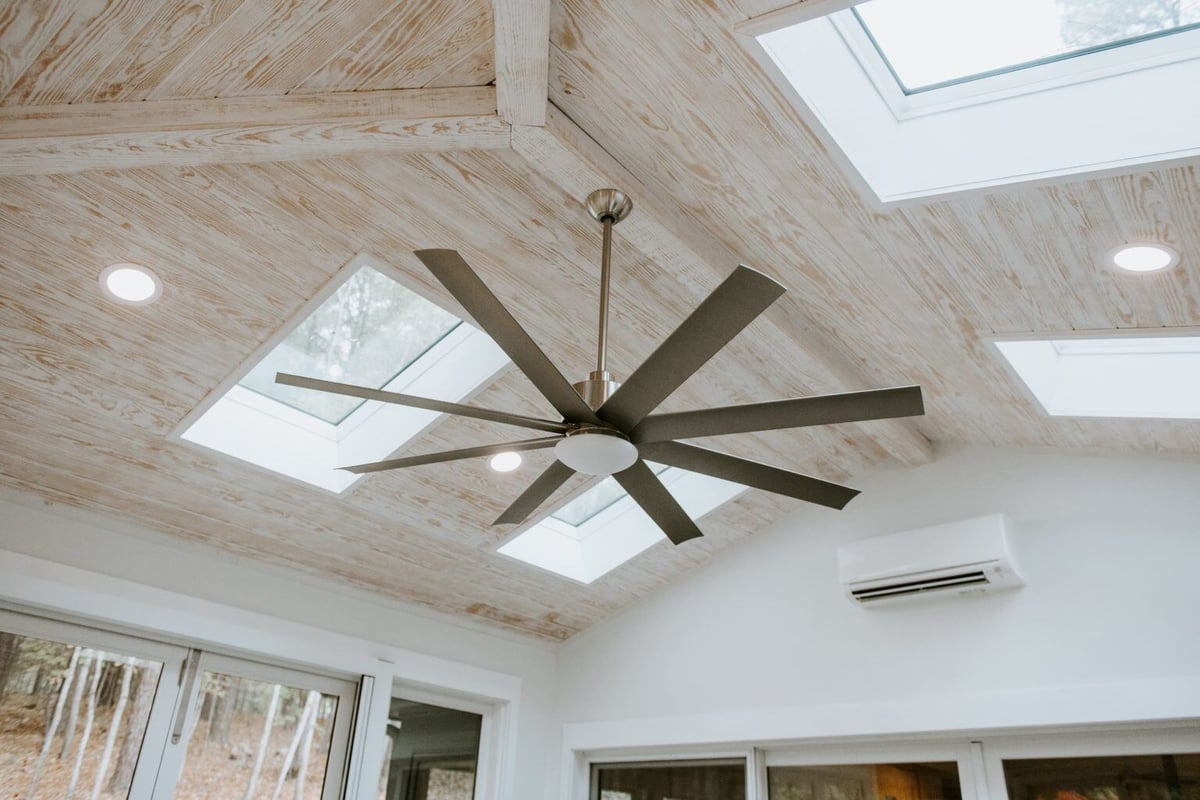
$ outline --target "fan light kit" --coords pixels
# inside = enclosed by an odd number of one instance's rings
[[[148,268],[134,263],[123,262],[110,265],[103,270],[99,279],[100,287],[106,296],[119,303],[129,305],[147,305],[157,300],[161,296],[162,283],[155,273]]]
[[[489,464],[492,469],[497,472],[507,473],[516,470],[521,464],[523,459],[519,453],[515,452],[499,452],[490,459]]]
[[[522,451],[554,447],[556,459],[493,524],[520,524],[576,473],[613,477],[675,545],[703,535],[644,459],[837,509],[844,507],[859,491],[837,484],[675,440],[918,415],[924,413],[921,388],[914,386],[791,399],[665,414],[651,412],[786,291],[769,276],[739,265],[622,384],[606,370],[612,228],[630,215],[633,203],[618,189],[601,189],[588,195],[585,208],[603,228],[596,367],[585,380],[570,384],[459,253],[449,249],[421,250],[414,254],[547,399],[562,419],[545,419],[283,373],[276,374],[277,383],[506,424],[552,435],[344,467],[359,474],[500,454],[517,456]]]
[[[1142,273],[1163,271],[1175,266],[1179,261],[1179,253],[1172,248],[1159,243],[1134,243],[1122,245],[1109,252],[1108,257],[1111,263],[1122,270]]]

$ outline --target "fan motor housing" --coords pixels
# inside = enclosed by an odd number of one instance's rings
[[[593,411],[599,409],[616,390],[622,384],[613,380],[611,374],[606,371],[594,371],[589,374],[589,379],[573,384],[573,387]]]

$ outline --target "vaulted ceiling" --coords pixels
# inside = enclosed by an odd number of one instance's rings
[[[651,0],[635,3],[564,1],[112,2],[9,3],[0,9],[0,375],[0,483],[247,557],[323,575],[383,595],[554,640],[579,632],[797,507],[796,502],[752,491],[701,520],[706,538],[675,548],[665,542],[585,587],[494,554],[507,532],[488,525],[551,456],[532,453],[521,471],[501,476],[476,460],[377,474],[340,498],[176,439],[176,426],[357,252],[365,252],[405,273],[414,285],[454,310],[454,303],[412,256],[414,248],[450,247],[461,251],[572,381],[590,370],[599,235],[579,203],[590,190],[613,184],[634,197],[635,215],[616,230],[611,370],[627,375],[739,261],[763,270],[791,288],[788,294],[664,404],[666,411],[919,382],[927,392],[925,418],[726,437],[706,444],[840,482],[876,464],[924,464],[938,447],[959,443],[1200,453],[1200,425],[1170,421],[1047,418],[985,342],[994,333],[1189,326],[1200,317],[1200,175],[1196,163],[1052,185],[1018,187],[884,211],[859,195],[815,135],[737,42],[734,25],[784,4],[784,0]],[[123,259],[152,265],[167,285],[160,303],[141,308],[113,306],[96,291],[99,270]],[[1099,267],[1097,255],[1132,238],[1165,240],[1185,254],[1180,267],[1166,274],[1125,277]],[[408,447],[416,453],[505,439],[511,430],[453,418]],[[551,410],[512,368],[471,402],[542,415]]]

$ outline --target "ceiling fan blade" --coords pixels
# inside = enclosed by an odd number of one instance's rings
[[[493,524],[520,524],[574,474],[574,470],[555,460],[503,513]]]
[[[415,250],[415,255],[458,301],[476,322],[501,348],[563,417],[572,421],[597,422],[595,413],[474,271],[456,251],[445,249]]]
[[[677,442],[660,442],[641,445],[638,450],[642,457],[659,463],[731,481],[755,488],[840,510],[860,492],[852,488],[719,452]]]
[[[392,459],[339,468],[356,474],[360,474],[478,457],[513,451],[524,451],[552,447],[564,437],[556,436],[482,446]]]
[[[639,459],[633,466],[613,476],[630,497],[641,506],[647,514],[675,545],[703,535],[695,523],[679,504],[645,462]]]
[[[630,430],[785,292],[785,288],[764,274],[745,266],[740,266],[713,291],[617,390],[598,411],[600,417],[625,431]]]
[[[465,405],[364,387],[283,373],[276,373],[276,383],[286,385],[428,410],[550,432],[565,432],[569,427],[564,423],[473,407]]]
[[[920,415],[925,413],[920,386],[909,386],[811,397],[649,416],[628,433],[634,444],[747,432],[771,430]]]

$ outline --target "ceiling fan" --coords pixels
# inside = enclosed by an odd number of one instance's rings
[[[619,190],[605,189],[592,192],[585,201],[589,214],[603,226],[597,364],[586,380],[571,385],[457,251],[442,249],[419,250],[414,253],[563,417],[559,420],[538,418],[283,373],[276,374],[277,383],[490,421],[553,434],[545,437],[393,459],[343,468],[354,473],[366,473],[497,454],[554,447],[556,459],[507,509],[493,524],[520,524],[576,472],[613,477],[676,545],[703,534],[642,459],[646,459],[841,510],[859,491],[823,480],[677,441],[709,436],[919,415],[924,413],[920,386],[912,386],[809,397],[675,413],[653,414],[655,408],[784,292],[784,287],[760,272],[741,265],[621,384],[606,369],[612,228],[630,214],[633,202]]]

